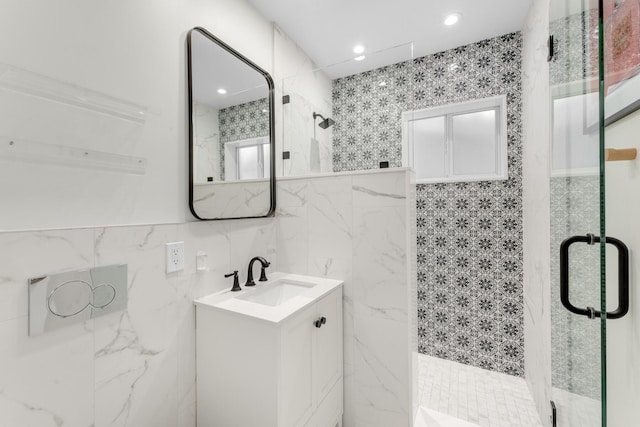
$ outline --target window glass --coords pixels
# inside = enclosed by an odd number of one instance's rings
[[[496,110],[491,110],[455,115],[452,118],[452,151],[453,175],[480,175],[493,174],[497,173],[496,144]]]
[[[242,180],[259,178],[258,173],[258,146],[254,145],[252,146],[238,147],[238,179]]]
[[[416,171],[416,183],[428,183],[497,180],[508,179],[507,150],[507,140],[506,95],[500,95],[494,97],[406,112],[402,113],[403,126],[402,143],[402,165],[411,167]]]
[[[416,173],[416,178],[431,178],[445,176],[447,171],[445,160],[445,117],[438,117],[416,120],[412,122],[413,142],[413,162]]]

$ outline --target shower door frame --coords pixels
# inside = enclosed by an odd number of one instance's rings
[[[603,0],[598,0],[597,11],[590,7],[585,10],[584,2],[580,1],[578,14],[569,14],[556,20],[550,15],[550,32],[549,43],[550,81],[557,93],[559,88],[571,86],[585,107],[583,114],[584,125],[582,142],[599,144],[591,153],[592,174],[572,168],[572,160],[567,161],[564,174],[558,177],[550,174],[550,199],[562,208],[551,206],[551,257],[552,263],[560,263],[556,272],[552,264],[552,353],[552,424],[560,427],[578,425],[594,427],[607,425],[606,408],[606,244],[604,174],[604,85]],[[554,165],[557,142],[569,146],[566,141],[579,134],[558,133],[555,129],[560,128],[554,108],[557,98],[551,97],[551,160]],[[575,10],[576,0],[553,0],[564,2],[565,10]],[[581,268],[570,262],[570,251],[584,264]],[[584,421],[576,421],[587,412],[581,404],[595,412]],[[594,115],[597,106],[597,120],[589,127],[589,110]],[[573,298],[581,301],[574,304],[570,296],[570,289],[574,289]],[[596,419],[599,405],[600,422]],[[569,157],[571,149],[565,148]],[[571,280],[570,269],[575,277]],[[571,117],[567,109],[566,118]],[[597,42],[594,36],[597,29]],[[573,148],[578,151],[579,144]]]

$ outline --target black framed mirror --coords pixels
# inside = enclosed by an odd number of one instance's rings
[[[189,127],[189,204],[192,213],[197,219],[205,220],[251,218],[272,216],[275,210],[275,149],[274,126],[274,85],[271,76],[264,70],[203,28],[196,27],[187,32]]]

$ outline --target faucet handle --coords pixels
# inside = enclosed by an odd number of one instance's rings
[[[266,274],[266,268],[270,266],[270,262],[266,262],[266,266],[265,264],[261,264],[261,275],[259,279],[259,281],[266,281],[268,280]]]
[[[233,276],[234,278],[233,286],[231,290],[233,292],[240,291],[242,290],[239,284],[238,271],[236,270],[232,273],[226,274],[224,275],[226,279],[227,278]]]

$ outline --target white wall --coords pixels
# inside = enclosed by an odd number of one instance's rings
[[[548,35],[549,11],[549,0],[534,0],[523,29],[523,182],[523,242],[524,295],[525,309],[524,317],[525,329],[525,376],[543,423],[549,426],[551,384],[550,311],[550,200],[549,174],[550,166],[549,84],[546,43]]]
[[[283,179],[278,182],[277,241],[278,266],[280,270],[344,280],[343,296],[344,350],[344,427],[404,427],[410,425],[413,413],[412,402],[411,351],[417,351],[416,303],[417,295],[415,226],[415,185],[413,171],[388,169],[383,172],[346,173],[307,179]]]
[[[637,424],[640,413],[638,406],[640,399],[640,365],[638,361],[640,357],[640,302],[638,258],[640,251],[640,227],[637,222],[640,217],[640,160],[629,161],[607,162],[605,166],[606,235],[621,239],[630,249],[630,304],[629,313],[622,319],[607,321],[607,418],[609,427],[623,427]],[[640,151],[640,112],[636,112],[630,116],[606,128],[606,148],[635,148]],[[617,293],[611,291],[617,289],[617,256],[615,251],[607,251],[607,306],[611,309],[615,308],[617,301]]]
[[[0,230],[63,228],[103,225],[173,223],[192,220],[187,208],[187,137],[186,32],[195,25],[203,26],[269,71],[273,70],[273,26],[243,0],[160,2],[154,0],[97,2],[66,0],[54,2],[31,0],[0,0],[0,62],[24,69],[67,83],[66,88],[80,86],[146,107],[148,111],[144,123],[135,123],[76,107],[0,89],[0,136],[51,144],[84,148],[146,158],[149,164],[143,176],[43,164],[3,162],[0,171],[0,194],[3,200],[3,208],[0,213]]]

